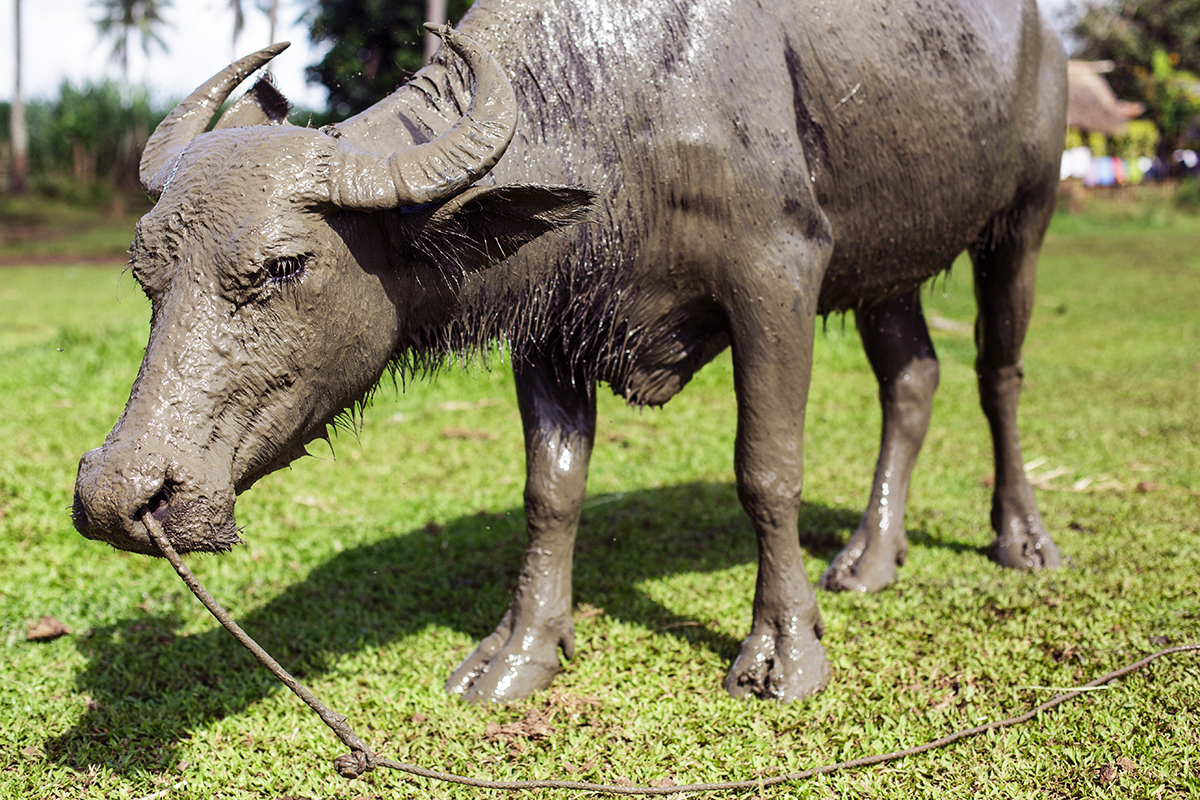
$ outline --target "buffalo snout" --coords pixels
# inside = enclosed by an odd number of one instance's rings
[[[119,549],[147,555],[162,555],[141,521],[147,511],[153,514],[178,552],[223,552],[240,542],[233,514],[234,491],[227,470],[199,469],[199,465],[186,466],[177,459],[168,460],[144,447],[122,447],[111,444],[86,452],[80,461],[73,499],[72,520],[77,530],[86,538],[106,542]],[[196,481],[196,474],[204,474],[208,481]]]

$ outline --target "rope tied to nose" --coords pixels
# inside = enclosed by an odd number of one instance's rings
[[[344,778],[354,779],[379,766],[439,781],[497,790],[564,789],[623,795],[664,795],[688,792],[758,789],[806,779],[817,775],[869,766],[923,753],[981,733],[1022,723],[1088,691],[1142,668],[1164,656],[1191,651],[1200,651],[1200,644],[1185,644],[1162,649],[1126,666],[1105,674],[1086,684],[1066,691],[1020,715],[959,731],[915,747],[846,761],[764,779],[657,787],[626,786],[559,780],[496,781],[471,778],[433,770],[377,756],[346,723],[346,717],[328,708],[279,664],[240,627],[198,581],[174,549],[157,520],[147,510],[141,518],[150,536],[184,582],[213,616],[279,680],[315,711],[351,752],[334,759],[335,770]]]

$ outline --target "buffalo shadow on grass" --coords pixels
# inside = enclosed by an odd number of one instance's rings
[[[340,655],[382,646],[433,625],[444,626],[478,639],[490,633],[505,609],[520,569],[524,536],[521,508],[461,517],[443,526],[430,525],[340,552],[261,607],[239,619],[239,623],[297,678],[305,682],[334,669]],[[219,626],[194,635],[175,635],[183,620],[171,615],[148,614],[96,629],[75,642],[90,664],[77,678],[79,689],[90,697],[89,708],[71,730],[46,742],[46,757],[80,771],[99,764],[121,773],[162,772],[177,765],[176,743],[210,722],[240,712],[283,687]],[[681,573],[714,571],[756,561],[755,537],[730,484],[693,483],[590,498],[585,504],[576,550],[574,581],[576,603],[601,607],[606,615],[674,635],[732,662],[741,641],[703,626],[676,624],[687,620],[635,588],[641,580]],[[858,522],[859,512],[806,503],[800,513],[800,528],[809,557],[831,559]],[[931,545],[956,547],[923,536]],[[744,598],[748,615],[752,596]]]

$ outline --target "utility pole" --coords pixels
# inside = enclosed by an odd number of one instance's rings
[[[10,116],[10,136],[12,147],[9,181],[10,191],[15,194],[26,193],[27,185],[28,153],[28,139],[21,83],[21,0],[14,0],[15,12],[15,75],[14,92]]]

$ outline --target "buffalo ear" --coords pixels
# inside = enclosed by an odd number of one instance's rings
[[[430,212],[408,215],[416,218],[405,221],[411,244],[437,266],[464,272],[488,268],[511,256],[524,245],[547,233],[585,220],[596,199],[594,192],[577,188],[528,185],[508,185],[497,187],[475,187],[467,189]]]
[[[230,106],[215,125],[213,130],[237,127],[286,123],[290,105],[286,98],[281,94],[268,77],[264,76],[258,80],[252,88]]]

